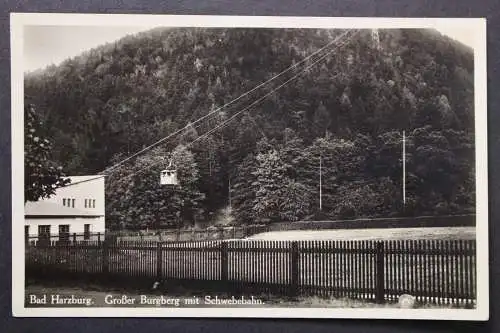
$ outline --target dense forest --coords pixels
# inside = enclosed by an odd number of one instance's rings
[[[432,30],[409,29],[380,30],[380,44],[374,43],[370,30],[361,30],[340,47],[335,45],[302,63],[303,59],[324,47],[345,31],[305,29],[231,29],[165,28],[134,35],[89,51],[65,62],[25,76],[25,102],[33,105],[43,125],[43,135],[52,141],[51,159],[63,167],[66,175],[95,174],[177,130],[187,127],[158,146],[110,171],[106,180],[107,225],[116,228],[151,228],[220,222],[247,223],[345,218],[457,214],[475,211],[473,56],[471,49]],[[171,161],[177,170],[181,186],[159,186],[159,174]],[[292,70],[201,121],[197,120],[293,65]],[[406,205],[402,196],[402,131],[406,132]],[[262,96],[262,100],[244,112],[238,113]],[[267,97],[263,97],[282,84],[281,88]],[[319,191],[321,166],[321,210]]]

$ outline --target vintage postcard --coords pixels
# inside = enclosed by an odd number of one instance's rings
[[[11,14],[12,71],[13,269],[13,314],[20,317],[82,316],[87,317],[248,317],[485,320],[489,319],[486,55],[486,23],[484,19],[434,19],[51,14]]]

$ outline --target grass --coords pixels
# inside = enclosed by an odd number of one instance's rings
[[[308,230],[276,231],[261,233],[251,236],[245,239],[252,240],[272,240],[276,241],[285,240],[394,240],[418,239],[433,240],[449,240],[462,239],[464,240],[475,239],[475,227],[437,227],[433,228],[398,228],[364,229]],[[188,241],[217,240],[224,235],[224,238],[243,237],[243,231],[238,229],[235,234],[229,230],[222,232],[217,230],[211,231],[181,231],[179,240],[184,241]],[[142,236],[136,235],[120,236],[119,239],[123,241],[137,242],[142,241],[146,242],[151,241],[177,241],[177,235],[175,231],[166,233],[160,237],[156,235],[148,235]]]
[[[381,241],[388,240],[406,240],[410,239],[417,240],[475,240],[475,227],[437,227],[435,228],[399,228],[377,229],[357,229],[335,230],[301,230],[287,231],[267,232],[251,236],[247,239],[254,240],[271,240],[275,241],[288,240],[295,240],[299,241],[312,240],[348,240],[352,241],[363,240]]]

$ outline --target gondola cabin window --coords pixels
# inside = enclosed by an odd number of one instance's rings
[[[160,176],[160,184],[163,185],[178,185],[177,172],[175,169],[164,169],[166,170],[162,170]]]

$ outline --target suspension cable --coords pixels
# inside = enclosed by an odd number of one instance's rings
[[[315,55],[321,52],[336,43],[349,33],[350,31],[348,30],[318,50],[303,59],[299,62],[288,67],[288,68],[262,83],[213,111],[199,118],[193,122],[159,140],[135,153],[119,162],[103,170],[100,174],[104,174],[115,169],[131,159],[155,147],[161,143],[169,139],[187,129],[194,124],[195,124],[231,105],[246,96],[293,69],[306,61]]]
[[[208,131],[191,142],[185,146],[187,147],[191,146],[196,142],[206,137],[212,133],[223,127],[224,127],[239,115],[247,111],[254,106],[262,101],[269,96],[289,83],[305,72],[307,70],[311,68],[332,53],[337,49],[348,43],[345,40],[342,45],[337,46],[337,48],[330,51],[321,57],[288,80],[260,98],[255,101],[248,106],[241,110],[214,128]],[[123,179],[127,179],[150,168],[155,166],[164,161],[160,160],[149,165],[123,178]],[[357,31],[350,37],[351,39]]]

